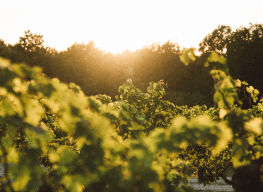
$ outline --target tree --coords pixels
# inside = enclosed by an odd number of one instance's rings
[[[17,45],[23,49],[25,51],[29,52],[33,52],[39,49],[45,48],[44,47],[43,42],[44,44],[43,35],[39,34],[34,34],[29,31],[31,30],[27,30],[26,32],[25,30],[24,36],[19,38],[19,43]]]
[[[200,45],[199,51],[201,51],[205,57],[209,52],[214,51],[219,54],[225,55],[229,65],[230,74],[235,78],[247,81],[248,83],[254,85],[257,89],[263,90],[263,78],[261,73],[263,69],[263,24],[250,24],[249,28],[245,27],[239,27],[236,31],[232,31],[230,27],[221,25],[210,34],[205,37],[203,41]]]
[[[10,48],[4,41],[0,39],[0,56],[4,57],[8,57],[10,53]]]
[[[229,65],[230,72],[234,78],[238,78],[246,81],[258,88],[262,90],[263,88],[262,82],[263,82],[262,72],[263,68],[263,25],[257,24],[253,25],[251,24],[249,28],[243,27],[238,28],[231,36],[230,40],[227,45],[227,57]]]
[[[201,51],[203,53],[211,52],[214,51],[220,54],[222,54],[226,51],[226,47],[228,43],[231,36],[232,31],[231,27],[223,25],[219,25],[217,29],[214,30],[211,34],[207,35],[199,45],[200,46],[199,51]]]

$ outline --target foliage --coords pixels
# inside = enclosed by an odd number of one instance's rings
[[[230,39],[231,34],[232,30],[231,27],[223,25],[219,25],[217,29],[215,29],[212,33],[207,35],[199,45],[200,46],[199,51],[201,51],[203,53],[212,52],[214,51],[218,53],[224,53],[227,44]]]
[[[29,31],[31,30],[27,30],[26,32],[25,30],[25,35],[24,37],[20,37],[19,43],[20,47],[26,51],[31,52],[33,52],[44,47],[43,44],[44,43],[43,36],[39,34],[34,34]]]
[[[131,132],[138,132],[142,131],[148,133],[157,127],[161,127],[165,128],[169,126],[170,120],[174,118],[176,113],[176,109],[174,104],[164,99],[165,93],[165,84],[163,81],[155,82],[150,82],[150,84],[147,88],[147,92],[144,93],[133,85],[132,80],[127,80],[126,83],[119,87],[119,91],[120,95],[117,96],[117,100],[116,104],[121,110],[121,116],[123,117],[123,121],[127,122],[125,129],[121,124],[120,128],[124,134]]]
[[[214,51],[218,54],[225,56],[228,61],[228,65],[230,73],[234,78],[238,78],[251,84],[261,91],[263,90],[262,81],[262,77],[261,73],[262,69],[263,53],[263,24],[250,24],[250,27],[239,27],[234,31],[228,26],[220,26],[216,29],[210,34],[206,36],[200,44],[199,52],[200,50],[204,56],[208,57],[211,52]]]
[[[1,190],[8,191],[106,191],[158,191],[162,190],[169,191],[187,191],[191,189],[185,185],[179,186],[182,177],[178,172],[186,167],[175,160],[171,162],[160,156],[155,155],[159,149],[155,147],[154,141],[149,142],[152,138],[138,135],[136,139],[123,140],[114,130],[115,120],[122,121],[122,111],[116,110],[116,105],[103,104],[94,97],[86,97],[80,89],[74,84],[67,85],[60,82],[56,79],[49,80],[42,75],[39,68],[30,68],[26,65],[10,64],[5,60],[1,60],[1,132],[0,143],[1,161],[4,166],[4,175],[1,179]],[[148,90],[152,97],[159,98],[156,92],[163,90],[161,86],[153,83]],[[172,163],[174,171],[165,168]],[[177,178],[177,185],[171,185],[172,180]],[[165,153],[164,156],[171,155]]]
[[[47,76],[59,78],[63,82],[68,83],[73,82],[81,87],[86,95],[107,94],[113,98],[118,92],[118,87],[128,79],[132,79],[135,86],[143,90],[145,90],[150,82],[155,82],[163,79],[169,85],[166,96],[171,101],[177,101],[177,104],[190,105],[203,104],[212,105],[212,80],[209,76],[209,72],[205,69],[197,56],[195,61],[190,61],[187,67],[179,60],[183,55],[180,47],[175,43],[169,41],[161,45],[157,44],[132,52],[126,51],[119,54],[115,54],[107,53],[98,49],[93,42],[78,44],[76,43],[64,50],[59,52],[45,45],[41,34],[35,34],[27,30],[15,45],[6,44],[4,41],[0,40],[0,56],[10,59],[13,62],[24,62],[31,66],[39,66]],[[170,93],[186,93],[190,90],[195,96],[193,100],[183,96],[178,99],[174,98],[179,96]],[[187,54],[183,58],[188,59]],[[192,57],[194,56],[192,51]]]
[[[4,176],[0,178],[0,186],[2,191],[183,191],[194,191],[187,184],[187,180],[193,175],[197,176],[200,182],[206,184],[214,181],[220,177],[226,178],[229,168],[234,170],[232,181],[228,181],[238,192],[250,188],[257,192],[262,191],[263,143],[263,100],[259,98],[259,91],[244,82],[233,79],[228,70],[227,59],[212,52],[205,63],[214,81],[214,101],[218,108],[208,108],[204,106],[197,106],[190,108],[183,106],[176,106],[165,99],[165,90],[166,84],[162,81],[150,83],[145,92],[138,88],[129,80],[119,88],[119,94],[114,102],[107,94],[87,97],[77,85],[61,83],[58,79],[52,79],[46,78],[39,68],[28,66],[24,64],[11,64],[6,60],[0,59],[0,160],[4,167]],[[253,101],[251,109],[244,109],[238,93],[240,87],[245,86],[246,93]],[[194,57],[186,53],[183,61],[187,63]],[[238,176],[247,174],[247,178]]]

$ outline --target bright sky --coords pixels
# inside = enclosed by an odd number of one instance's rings
[[[134,50],[153,43],[163,43],[169,40],[176,42],[182,47],[198,47],[198,45],[206,35],[210,33],[220,24],[229,25],[235,28],[241,26],[249,26],[249,23],[256,23],[263,24],[263,0],[167,0],[22,0],[0,0],[0,38],[11,44],[18,42],[20,36],[24,36],[24,31],[28,29],[35,33],[42,33],[47,46],[54,47],[58,50],[63,50],[75,43],[87,43],[94,40],[95,46],[103,50],[116,53],[127,49]]]

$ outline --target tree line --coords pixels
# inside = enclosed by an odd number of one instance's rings
[[[79,44],[75,43],[64,51],[58,51],[44,45],[43,35],[39,34],[34,34],[28,30],[19,40],[16,44],[12,45],[6,43],[0,39],[0,56],[8,59],[14,63],[21,62],[26,63],[30,66],[40,66],[48,77],[56,77],[65,83],[73,82],[80,86],[87,95],[106,94],[113,97],[118,94],[118,87],[128,79],[131,79],[136,87],[145,90],[149,82],[163,80],[167,85],[167,99],[178,105],[187,105],[191,106],[204,104],[209,105],[213,105],[213,81],[209,73],[212,68],[204,68],[203,63],[208,57],[212,51],[224,56],[228,61],[229,71],[232,76],[246,81],[262,91],[263,87],[263,77],[261,74],[263,67],[263,24],[250,24],[250,27],[243,27],[233,30],[229,26],[221,25],[203,39],[198,49],[200,55],[195,57],[195,60],[190,60],[188,66],[184,65],[180,58],[183,56],[184,50],[177,44],[169,41],[161,45],[152,44],[154,45],[132,52],[128,51],[118,54],[113,54],[102,51],[95,47],[93,42],[86,44]]]

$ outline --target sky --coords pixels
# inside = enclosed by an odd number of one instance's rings
[[[19,37],[24,36],[24,31],[29,30],[34,33],[39,33],[43,35],[45,45],[56,49],[60,51],[65,50],[74,43],[86,43],[93,41],[96,47],[107,52],[117,53],[126,50],[135,50],[156,43],[163,43],[169,40],[175,43],[178,43],[180,47],[197,47],[206,35],[210,33],[220,25],[228,25],[235,29],[241,26],[249,26],[249,23],[256,24],[263,24],[263,0],[166,0],[22,0],[0,0],[0,38],[8,43],[13,44],[19,41]]]

